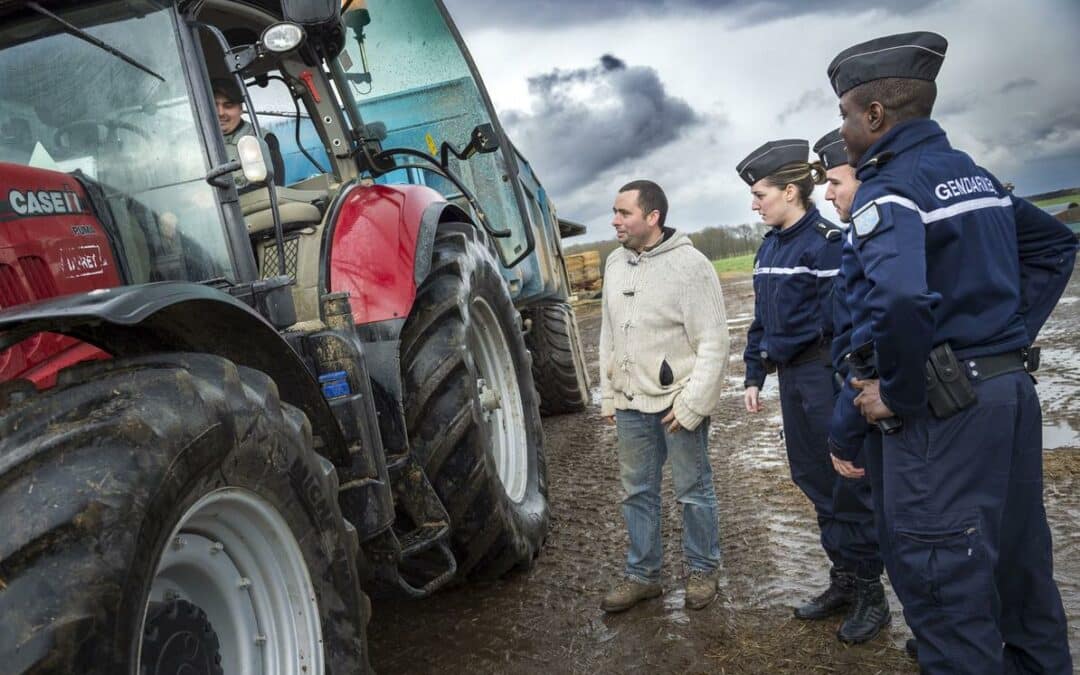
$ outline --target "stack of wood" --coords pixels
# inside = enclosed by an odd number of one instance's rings
[[[583,253],[565,256],[567,271],[573,292],[583,298],[591,298],[599,295],[602,288],[602,279],[600,265],[600,255],[598,251],[588,251]]]

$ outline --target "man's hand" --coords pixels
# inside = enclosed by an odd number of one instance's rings
[[[865,469],[856,467],[851,461],[840,459],[830,453],[830,457],[835,470],[842,476],[846,478],[855,479],[862,478],[865,474]]]
[[[759,399],[760,388],[755,386],[750,386],[745,389],[744,394],[744,403],[747,411],[753,413],[758,413],[763,409]]]
[[[879,380],[861,380],[853,378],[851,382],[852,386],[860,392],[854,399],[854,403],[868,423],[874,424],[880,420],[893,417],[894,413],[884,404],[880,397]]]
[[[615,415],[612,415],[608,416],[603,416],[603,418],[608,425],[613,426],[616,424],[616,417]]]
[[[662,423],[667,425],[667,429],[670,433],[674,433],[678,431],[682,428],[675,416],[674,410],[672,408],[666,416],[662,418]]]

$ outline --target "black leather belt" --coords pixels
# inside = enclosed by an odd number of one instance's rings
[[[1030,350],[1022,349],[995,355],[964,359],[962,363],[970,378],[982,381],[1008,373],[1020,371],[1034,372],[1038,367],[1038,347]]]
[[[804,364],[819,360],[826,362],[830,361],[826,346],[827,343],[815,342],[792,358],[785,366],[795,366]]]

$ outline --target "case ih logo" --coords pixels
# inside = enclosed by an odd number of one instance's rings
[[[83,213],[84,209],[77,194],[72,191],[29,191],[11,190],[8,194],[8,202],[12,211],[21,216],[34,216],[44,214],[58,214]]]
[[[60,248],[60,255],[61,268],[64,275],[71,278],[94,276],[103,274],[107,263],[101,252],[100,245],[83,245],[74,247]]]

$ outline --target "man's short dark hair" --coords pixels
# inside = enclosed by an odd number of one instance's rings
[[[649,180],[635,180],[626,184],[619,189],[620,193],[636,190],[638,191],[638,205],[646,216],[654,210],[659,212],[659,227],[664,226],[668,209],[668,204],[665,193],[659,185]]]
[[[234,80],[230,78],[214,78],[211,82],[213,95],[223,97],[227,101],[234,104],[243,104],[243,97],[240,88]]]
[[[861,109],[866,109],[872,102],[877,101],[899,122],[911,119],[930,117],[936,98],[937,90],[935,82],[926,80],[907,78],[883,78],[864,83],[853,88],[850,93],[850,100]]]

